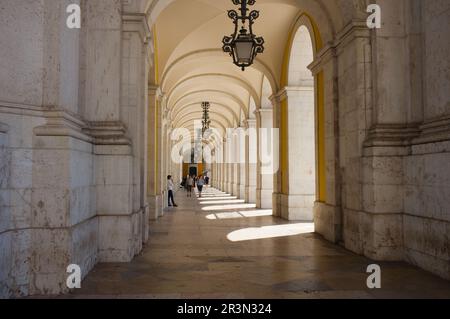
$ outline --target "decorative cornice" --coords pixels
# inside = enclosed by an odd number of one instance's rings
[[[367,151],[368,149],[381,148],[396,148],[400,149],[403,148],[402,155],[406,155],[410,154],[412,146],[450,141],[450,116],[446,115],[425,122],[406,125],[396,124],[390,124],[378,125],[371,129],[366,140],[363,145],[366,150],[365,154],[373,154],[373,151]]]
[[[126,13],[122,15],[123,28],[123,32],[139,32],[140,36],[144,43],[148,43],[151,36],[151,30],[148,24],[147,18],[145,14],[141,13]]]
[[[421,133],[419,137],[415,138],[412,142],[414,145],[419,144],[433,143],[445,141],[450,141],[450,115],[446,115],[433,119],[429,120],[423,123],[420,127]]]
[[[84,121],[76,115],[63,110],[44,109],[44,116],[48,122],[44,125],[40,126],[34,128],[34,133],[38,136],[67,136],[97,145],[131,145],[131,141],[125,137],[126,127],[120,122],[86,122]]]
[[[324,65],[330,61],[331,60],[336,58],[337,56],[335,47],[330,45],[327,45],[317,56],[311,64],[306,67],[312,72],[313,76],[317,75],[322,69]]]
[[[369,132],[368,137],[364,143],[364,147],[390,147],[388,146],[397,147],[402,147],[409,146],[412,140],[420,135],[420,130],[417,125],[411,125],[407,126],[399,124],[384,124],[382,125],[378,125],[372,128]]]
[[[2,101],[0,101],[0,114],[3,113],[19,115],[33,116],[42,117],[43,115],[43,108],[42,106],[32,105],[21,104],[17,103]]]
[[[317,54],[314,60],[308,67],[315,76],[318,73],[322,70],[323,66],[331,60],[337,57],[345,46],[352,41],[357,38],[363,38],[370,39],[371,30],[367,28],[366,21],[354,20],[347,24],[341,31],[337,33],[335,40],[326,44]]]
[[[88,127],[83,130],[94,139],[94,144],[99,145],[131,145],[131,140],[125,136],[127,130],[125,125],[119,121],[113,121],[109,122],[90,122]]]
[[[378,125],[372,128],[363,144],[363,150],[364,156],[406,156],[411,154],[411,141],[420,134],[420,130],[417,125],[387,124],[381,124],[383,125]]]
[[[341,46],[344,46],[356,38],[370,38],[371,34],[371,30],[367,26],[367,22],[360,20],[353,20],[344,27],[341,31],[337,33],[333,46],[337,48]]]
[[[83,128],[87,125],[79,116],[68,111],[63,109],[55,109],[48,107],[42,107],[43,115],[47,122],[45,125],[35,127],[33,131],[36,136],[67,136],[87,142],[92,144],[92,138],[88,135],[83,132]]]

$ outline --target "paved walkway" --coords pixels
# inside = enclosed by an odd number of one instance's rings
[[[366,267],[373,262],[326,241],[313,232],[313,224],[288,222],[271,216],[271,211],[254,209],[254,205],[246,204],[229,195],[210,188],[206,190],[203,199],[187,198],[183,190],[176,195],[179,207],[167,210],[164,217],[152,223],[149,241],[142,253],[130,263],[98,264],[82,283],[82,289],[67,297],[118,298],[404,298],[450,298],[450,283],[405,263],[378,262],[382,270],[382,289],[371,290],[366,287]]]

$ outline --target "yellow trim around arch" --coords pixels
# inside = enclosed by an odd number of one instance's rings
[[[317,160],[316,158],[318,179],[317,182],[317,200],[321,202],[326,202],[326,173],[325,150],[325,122],[324,99],[324,79],[323,70],[315,76],[316,90],[316,110],[317,117],[316,121],[317,141]],[[287,100],[283,99],[280,104],[280,137],[281,141],[280,146],[281,192],[287,194],[289,190],[288,181],[289,168],[288,151],[288,123]],[[313,34],[315,45],[316,53],[322,49],[323,45],[322,39],[317,25],[312,18],[306,13],[301,13],[295,22],[289,34],[287,43],[285,49],[281,74],[280,87],[283,88],[288,85],[288,77],[290,57],[294,38],[298,29],[297,23],[302,17],[306,17],[309,21],[313,29]]]

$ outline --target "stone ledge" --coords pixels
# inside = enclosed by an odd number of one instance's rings
[[[36,127],[33,129],[35,136],[67,136],[87,142],[92,144],[92,138],[83,132],[83,127],[87,124],[76,115],[70,113],[64,110],[56,109],[44,109],[44,114],[42,115],[46,118],[47,122],[45,125]]]
[[[363,142],[364,156],[404,156],[411,155],[414,150],[427,148],[423,146],[429,144],[444,143],[450,141],[450,116],[443,116],[425,122],[422,124],[418,123],[409,125],[397,124],[388,124],[378,125],[370,130],[367,139]],[[433,150],[421,150],[425,153],[433,153]],[[444,151],[448,151],[447,146],[444,146]]]
[[[443,116],[424,122],[424,124],[420,126],[421,134],[417,138],[413,139],[412,144],[415,145],[435,143],[441,142],[450,141],[450,116]]]
[[[124,145],[131,146],[131,140],[125,136],[127,129],[123,123],[119,121],[113,121],[111,122],[89,122],[87,127],[83,129],[84,132],[93,138],[93,142],[97,145]]]
[[[18,115],[24,115],[29,116],[42,117],[43,115],[43,109],[41,106],[33,105],[29,105],[17,103],[2,101],[0,101],[0,114],[3,113]]]
[[[411,145],[412,139],[417,137],[421,134],[418,125],[413,125],[407,126],[400,124],[384,124],[382,125],[378,125],[370,129],[367,139],[364,141],[363,146],[365,148],[380,147],[407,147]]]

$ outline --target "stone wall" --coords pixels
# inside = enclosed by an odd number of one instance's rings
[[[405,214],[403,218],[405,255],[408,261],[450,280],[450,152],[450,97],[449,93],[450,81],[450,63],[448,57],[450,53],[450,42],[445,40],[448,36],[447,31],[450,26],[450,6],[449,2],[429,1],[422,1],[415,11],[421,13],[421,28],[415,32],[423,37],[423,49],[422,54],[418,53],[419,58],[423,57],[422,76],[423,93],[424,121],[420,127],[421,135],[412,142],[411,155],[403,158],[405,191],[404,202]],[[415,93],[411,92],[413,100]]]
[[[338,104],[338,118],[330,116],[334,110],[332,103],[326,104],[327,124],[327,197],[326,203],[315,203],[315,216],[316,231],[333,242],[341,241],[347,249],[377,260],[405,260],[445,278],[450,278],[449,265],[449,184],[448,167],[450,107],[449,102],[449,63],[447,57],[450,53],[448,41],[443,40],[449,23],[449,5],[441,2],[405,0],[401,1],[378,1],[384,12],[398,12],[398,15],[384,15],[382,29],[369,31],[363,22],[355,21],[337,33],[334,43],[320,52],[311,66],[312,70],[323,70],[329,80],[325,82],[325,100],[332,101],[334,97]],[[333,64],[326,61],[334,61],[335,71],[333,80]],[[334,159],[339,164],[338,170],[333,163]],[[336,152],[336,138],[339,144]]]
[[[0,235],[0,297],[66,293],[67,266],[74,263],[81,267],[83,278],[98,261],[129,261],[139,252],[147,239],[148,225],[148,207],[145,194],[146,178],[145,154],[147,145],[146,120],[147,92],[131,85],[146,81],[147,67],[140,72],[129,71],[126,82],[120,76],[127,69],[137,70],[137,65],[148,65],[147,46],[149,30],[144,18],[138,14],[127,19],[120,0],[106,4],[102,1],[82,2],[82,30],[73,30],[63,27],[66,22],[66,5],[77,1],[60,1],[56,6],[52,0],[32,1],[9,1],[3,2],[0,12],[2,32],[0,36],[1,68],[6,71],[0,74]],[[131,53],[121,60],[123,50],[122,45]],[[134,43],[120,40],[134,37]],[[124,59],[133,60],[134,66]]]
[[[10,219],[11,214],[10,199],[10,193],[8,189],[8,185],[10,172],[10,151],[8,147],[7,134],[9,126],[3,123],[0,123],[0,213],[1,211],[0,218],[0,296],[4,296],[8,295],[9,278],[9,274],[11,270],[11,244]]]

